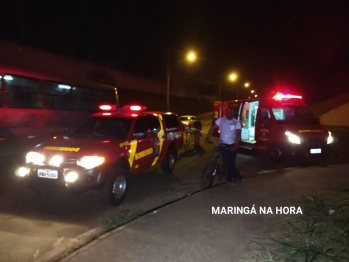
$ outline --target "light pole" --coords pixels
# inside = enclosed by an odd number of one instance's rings
[[[237,79],[237,75],[236,73],[232,73],[227,76],[228,80],[232,82],[236,80]],[[219,90],[218,99],[220,102],[221,98],[221,77],[226,75],[220,75],[218,80],[219,88],[218,86]]]
[[[166,103],[167,111],[170,111],[169,106],[170,88],[170,75],[179,67],[181,63],[171,71],[170,70],[170,60],[169,49],[167,49],[167,80],[166,97]],[[189,62],[193,62],[196,60],[196,56],[195,52],[192,51],[188,53],[187,52],[186,59]]]
[[[235,99],[239,99],[239,85],[237,88],[237,98]],[[245,88],[248,88],[250,85],[247,81],[244,85]]]
[[[169,50],[167,50],[167,83],[166,98],[166,103],[167,111],[169,111],[169,95],[170,83],[169,85],[170,81],[170,77],[169,64]]]

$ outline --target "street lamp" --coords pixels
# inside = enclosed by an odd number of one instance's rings
[[[196,59],[196,54],[192,51],[188,53],[187,56],[187,60],[190,62],[194,62]]]
[[[235,81],[237,79],[237,75],[235,73],[231,73],[229,76],[230,81]]]
[[[170,59],[169,54],[169,50],[167,50],[167,82],[166,99],[166,103],[167,111],[169,111],[169,105],[170,87],[170,76],[181,64],[181,63],[171,71],[170,70],[169,61]],[[189,62],[193,62],[196,60],[196,56],[195,52],[191,51],[189,52],[188,52],[186,56],[186,60]]]

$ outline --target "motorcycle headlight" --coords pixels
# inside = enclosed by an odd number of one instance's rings
[[[105,161],[104,157],[94,156],[87,156],[83,157],[79,160],[77,160],[77,165],[78,165],[87,169],[90,169],[100,165]]]
[[[330,131],[328,133],[329,135],[327,139],[327,144],[331,144],[333,142],[333,138]]]
[[[286,133],[285,131],[285,134],[290,142],[295,144],[299,144],[301,143],[300,140],[299,136],[296,135],[292,133],[287,131]]]
[[[26,163],[42,164],[44,162],[45,158],[45,156],[37,152],[28,152],[26,156]]]

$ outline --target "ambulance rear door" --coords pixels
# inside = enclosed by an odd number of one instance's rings
[[[257,100],[250,100],[244,102],[241,107],[241,119],[240,117],[242,130],[241,131],[241,143],[245,145],[248,148],[252,149],[254,146],[256,142],[256,121],[258,109],[260,102]]]
[[[258,107],[256,120],[255,125],[255,146],[257,150],[266,151],[269,149],[271,142],[276,139],[275,138],[276,134],[278,130],[275,130],[275,123],[273,128],[273,123],[272,114],[269,106],[265,103],[261,103]]]
[[[223,102],[221,101],[215,101],[213,105],[213,109],[212,126],[218,118],[222,116],[222,110]],[[213,131],[212,136],[217,137],[219,137],[219,131],[220,130],[216,129],[214,130]]]

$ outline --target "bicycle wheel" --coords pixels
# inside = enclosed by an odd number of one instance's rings
[[[217,176],[218,180],[221,181],[226,177],[227,170],[224,162],[222,158],[220,157],[218,165]]]
[[[216,174],[217,168],[217,161],[216,159],[212,159],[205,168],[201,179],[201,190],[209,189],[212,185]]]

